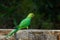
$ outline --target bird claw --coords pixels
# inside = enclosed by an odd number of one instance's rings
[[[28,27],[27,28],[28,30]]]

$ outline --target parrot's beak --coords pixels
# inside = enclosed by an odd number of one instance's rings
[[[34,15],[33,13],[32,17],[36,16]]]
[[[36,15],[33,14],[32,16],[34,17]]]

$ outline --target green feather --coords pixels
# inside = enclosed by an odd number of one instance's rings
[[[6,37],[7,39],[10,35],[11,36],[19,30],[24,28],[28,28],[29,24],[30,26],[31,20],[34,15],[33,13],[29,13],[29,15],[24,19],[20,22],[16,29],[11,31]]]

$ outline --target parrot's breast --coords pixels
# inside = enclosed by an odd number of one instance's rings
[[[25,19],[23,19],[20,24],[19,27],[21,28],[25,28],[30,25],[31,19],[27,18]]]

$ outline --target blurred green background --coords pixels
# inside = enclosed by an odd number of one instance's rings
[[[60,29],[60,8],[59,10],[60,6],[60,0],[0,0],[0,29],[6,29],[7,28],[8,29],[15,28],[15,26],[19,24],[21,20],[25,18],[28,14],[28,13],[33,12],[35,15],[35,17],[33,18],[29,29]]]

